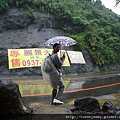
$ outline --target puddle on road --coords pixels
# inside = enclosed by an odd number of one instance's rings
[[[74,99],[73,98],[77,98],[85,96],[93,96],[97,98],[100,102],[101,106],[106,100],[113,102],[114,105],[120,106],[120,92],[119,94],[120,88],[120,82],[119,84],[117,80],[117,84],[113,83],[111,84],[108,82],[105,83],[103,80],[103,78],[106,79],[110,77],[110,76],[115,77],[113,76],[117,76],[119,77],[117,73],[117,75],[113,74],[108,74],[110,75],[104,74],[96,75],[92,74],[94,75],[77,75],[67,76],[63,76],[64,80],[65,88],[64,94],[70,93],[69,94],[68,96],[66,95],[65,98],[69,97],[68,98],[68,104],[73,104],[74,102]],[[12,80],[17,83],[19,86],[19,87],[22,97],[25,97],[38,96],[38,97],[46,95],[46,96],[50,95],[51,97],[51,93],[52,89],[51,86],[42,79],[35,79],[29,80],[29,78],[27,79]],[[38,104],[38,102],[32,102],[33,104],[33,106],[41,105],[41,103]],[[96,86],[91,85],[96,82],[97,83]],[[74,92],[78,94],[76,96],[74,93]],[[89,81],[85,83],[86,80],[88,80]],[[99,82],[95,81],[98,80],[99,80]],[[92,82],[88,82],[92,80]],[[113,80],[114,79],[110,80],[113,81]],[[100,86],[98,85],[101,84]],[[84,87],[85,86],[87,87]],[[92,87],[89,87],[90,86]]]
[[[113,73],[112,77],[111,78],[105,74],[105,75],[96,76],[98,75],[84,76],[77,75],[69,76],[63,76],[64,80],[65,90],[64,92],[66,93],[79,92],[84,92],[88,97],[88,95],[97,96],[106,95],[108,92],[108,95],[111,94],[115,93],[120,91],[119,89],[120,87],[120,82],[119,84],[117,80],[117,84],[110,83],[110,81],[113,81],[113,77],[112,79],[113,75],[115,79],[118,79],[120,77],[118,76],[117,76],[118,78],[115,78],[116,77]],[[28,79],[22,80],[18,79],[20,80],[12,80],[15,82],[19,85],[20,92],[23,97],[36,96],[52,95],[51,94],[52,89],[50,85],[42,79],[40,81],[39,79],[33,80],[35,79],[30,80]],[[111,92],[113,93],[110,93]]]

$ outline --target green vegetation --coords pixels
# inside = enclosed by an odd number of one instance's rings
[[[32,11],[37,9],[38,11],[43,12],[54,15],[55,19],[60,23],[60,28],[69,33],[69,37],[71,37],[75,39],[78,43],[76,49],[82,50],[86,48],[89,52],[95,63],[100,66],[107,65],[113,63],[120,63],[120,18],[119,16],[108,9],[103,5],[102,4],[100,0],[96,0],[96,2],[93,0],[19,0],[1,0],[0,3],[0,11],[5,10],[14,5],[15,6],[21,8],[27,7],[29,11],[27,15],[29,17],[33,19],[35,18],[35,17]]]
[[[23,15],[24,14],[29,18],[32,20],[36,19],[35,18],[35,16],[33,12],[35,11],[30,7],[27,5],[25,7],[28,11],[24,13],[23,11]]]

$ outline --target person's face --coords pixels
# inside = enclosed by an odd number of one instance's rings
[[[54,49],[55,52],[59,52],[60,48],[60,45],[57,45]]]

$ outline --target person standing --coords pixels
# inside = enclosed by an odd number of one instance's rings
[[[63,53],[63,56],[59,58],[57,53],[59,52],[60,48],[60,44],[56,43],[53,45],[53,51],[51,55],[51,59],[53,63],[56,68],[56,72],[50,73],[50,77],[52,88],[53,88],[52,93],[52,103],[50,104],[64,104],[64,102],[60,101],[60,97],[61,97],[64,91],[64,87],[63,80],[61,76],[61,68],[63,63],[65,59],[65,55]]]

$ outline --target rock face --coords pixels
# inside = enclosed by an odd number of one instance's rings
[[[18,9],[14,8],[15,9],[8,9],[10,10],[4,12],[0,12],[0,56],[0,70],[1,76],[32,76],[36,75],[40,76],[41,74],[40,67],[28,68],[24,68],[9,70],[8,65],[8,56],[7,49],[14,49],[19,48],[17,49],[26,48],[42,48],[44,47],[44,43],[49,39],[53,37],[55,37],[59,35],[66,35],[68,34],[61,30],[60,31],[59,23],[57,23],[54,19],[54,17],[50,15],[37,12],[34,12],[35,19],[31,19],[26,15],[28,11],[24,11],[24,12]],[[87,63],[83,65],[81,64],[71,64],[71,66],[69,67],[63,67],[62,72],[63,70],[63,74],[76,74],[92,72],[98,72],[99,70],[98,66],[93,63],[91,58],[90,57],[88,52],[86,51],[82,51],[84,57],[86,62]],[[62,49],[73,50],[75,45],[74,46],[66,47]],[[116,67],[114,65],[112,68],[114,69],[116,69]],[[111,67],[107,67],[110,71]],[[120,68],[118,65],[117,68],[118,68]]]
[[[117,108],[114,104],[109,101],[106,101],[103,105],[101,110],[100,106],[99,101],[95,98],[91,96],[87,96],[85,97],[76,99],[74,102],[74,106],[70,109],[73,114],[78,114],[85,115],[89,114],[87,115],[115,115],[120,113],[120,110],[118,109]]]
[[[32,113],[32,108],[30,111],[30,108],[26,107],[22,100],[18,85],[15,83],[9,80],[0,80],[0,114],[7,114],[5,115],[12,114],[28,114]]]
[[[112,105],[114,104],[109,101],[107,101],[103,104],[102,111],[107,113],[110,114],[118,114],[119,112],[119,110],[115,107],[117,106]]]
[[[100,112],[101,111],[100,106],[100,105],[97,99],[91,96],[89,97],[85,97],[76,99],[74,102],[74,108],[71,108],[71,112],[72,110],[73,112],[79,110],[85,112],[83,111],[90,112]]]
[[[18,49],[25,48],[43,48],[46,41],[51,38],[60,35],[66,35],[68,34],[59,29],[59,24],[55,21],[53,16],[50,15],[37,12],[34,12],[35,18],[34,20],[29,18],[19,10],[17,9],[9,9],[9,10],[3,13],[0,13],[0,56],[1,56],[0,63],[0,71],[2,76],[26,76],[41,75],[41,72],[40,67],[28,68],[24,68],[9,70],[8,65],[7,49],[11,49],[18,48]],[[83,65],[77,64],[71,65],[71,67],[63,67],[62,72],[63,70],[63,74],[77,74],[82,73],[95,71],[99,71],[99,70],[91,61],[91,59],[87,51],[83,51],[84,56],[86,60],[87,64]],[[75,47],[73,46],[69,47],[66,47],[62,49],[72,50]],[[25,10],[24,13],[26,12]]]

